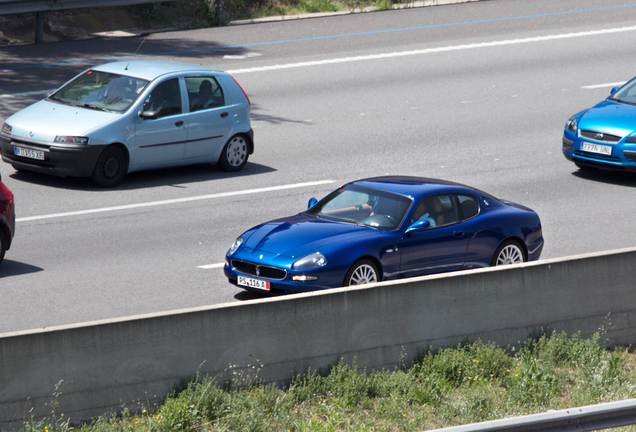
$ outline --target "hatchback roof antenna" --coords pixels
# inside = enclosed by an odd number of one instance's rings
[[[143,44],[147,38],[149,36],[146,36],[142,41],[135,52],[131,57],[137,56],[136,55]],[[128,63],[125,68],[124,70],[128,70],[129,63]]]

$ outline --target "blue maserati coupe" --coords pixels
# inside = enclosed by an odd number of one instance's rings
[[[636,117],[636,76],[620,87],[613,88],[609,97],[591,108],[582,111],[570,117],[565,125],[562,141],[562,152],[567,159],[573,162],[581,169],[586,170],[600,168],[627,171],[636,171],[636,125],[634,121]]]
[[[544,243],[540,219],[534,211],[519,204],[502,200],[470,187],[447,181],[416,177],[386,176],[355,181],[342,186],[319,201],[311,199],[307,210],[296,215],[275,220],[253,227],[238,237],[226,254],[224,272],[230,283],[247,290],[280,294],[302,292],[445,272],[532,261],[539,259]]]

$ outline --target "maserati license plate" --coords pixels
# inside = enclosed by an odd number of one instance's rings
[[[260,280],[241,276],[238,276],[238,285],[244,286],[252,288],[260,289],[269,291],[270,289],[269,281]]]

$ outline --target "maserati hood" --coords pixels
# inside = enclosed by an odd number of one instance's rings
[[[376,231],[371,228],[347,223],[330,221],[302,214],[298,215],[273,221],[257,226],[244,234],[245,240],[241,247],[257,252],[263,252],[295,258],[301,257],[337,242],[350,242],[353,236],[357,238],[373,235]]]

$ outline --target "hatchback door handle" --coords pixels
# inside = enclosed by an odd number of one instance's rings
[[[228,112],[224,112],[219,115],[223,118],[224,118],[228,116],[229,114]]]
[[[175,121],[175,126],[179,127],[183,125],[185,123],[182,121],[177,121],[176,123]]]

